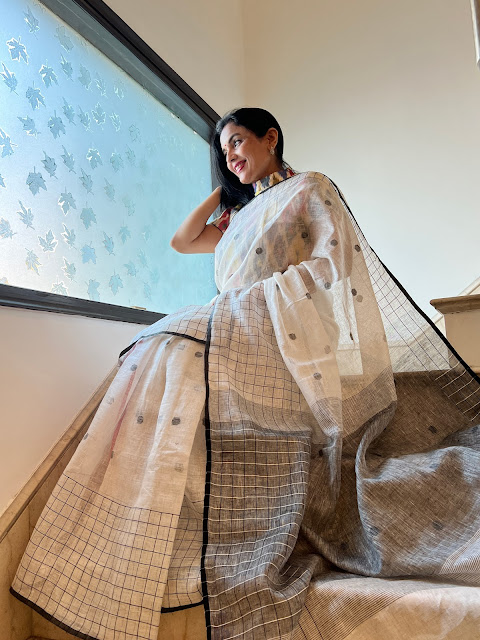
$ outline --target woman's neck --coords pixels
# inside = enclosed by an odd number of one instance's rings
[[[257,177],[255,181],[251,182],[254,184],[259,181],[269,176],[274,173],[283,170],[283,165],[276,156],[274,158],[272,155],[272,160],[269,165],[265,171],[262,176]]]

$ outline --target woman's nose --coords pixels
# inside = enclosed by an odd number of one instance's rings
[[[232,162],[232,160],[236,158],[235,150],[233,149],[231,149],[227,151],[227,163]]]

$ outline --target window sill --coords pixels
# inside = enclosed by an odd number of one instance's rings
[[[56,294],[7,285],[0,285],[0,306],[5,306],[42,311],[73,315],[78,315],[109,320],[149,325],[164,317],[165,314],[139,309],[75,298]]]

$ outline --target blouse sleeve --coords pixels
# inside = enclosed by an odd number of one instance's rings
[[[222,212],[220,216],[213,220],[211,224],[217,227],[222,233],[228,228],[230,221],[230,217],[233,207],[231,207],[226,209]]]

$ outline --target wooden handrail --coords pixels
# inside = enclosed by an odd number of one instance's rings
[[[470,311],[480,309],[480,294],[474,294],[476,295],[471,295],[434,299],[430,301],[430,304],[435,307],[436,310],[443,314],[464,312],[465,311]]]

